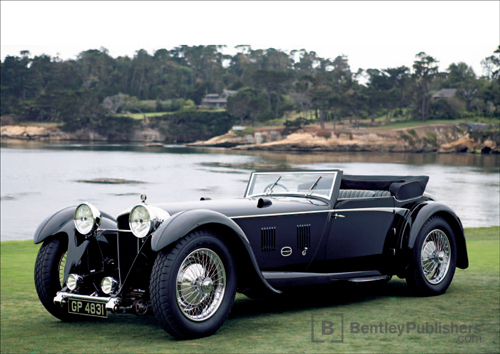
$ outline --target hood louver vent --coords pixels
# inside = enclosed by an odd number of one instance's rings
[[[297,247],[302,249],[306,247],[309,248],[311,247],[311,242],[310,237],[311,233],[310,229],[311,227],[310,223],[305,225],[297,225]]]
[[[275,251],[276,247],[276,228],[274,227],[269,227],[267,228],[262,228],[261,231],[261,250],[262,252]]]

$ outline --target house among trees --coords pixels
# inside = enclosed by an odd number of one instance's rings
[[[208,94],[203,98],[201,106],[212,107],[221,108],[225,108],[227,101],[228,97],[231,95],[236,93],[238,91],[235,91],[224,89],[222,93],[220,94]]]
[[[453,88],[451,89],[442,89],[432,96],[432,98],[439,99],[447,99],[455,96],[457,89],[453,89]]]

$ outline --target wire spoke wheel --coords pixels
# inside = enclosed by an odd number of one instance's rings
[[[59,262],[59,268],[58,266],[59,274],[59,281],[62,289],[63,286],[64,280],[64,275],[65,267],[67,259],[67,252],[64,252]]]
[[[216,313],[223,299],[226,287],[226,274],[223,263],[219,257],[213,250],[206,248],[202,248],[194,251],[187,256],[183,261],[180,267],[177,275],[176,290],[176,298],[178,305],[184,316],[193,321],[202,321],[206,320]]]
[[[421,252],[421,267],[426,280],[432,285],[439,284],[446,276],[449,269],[451,258],[451,247],[447,236],[445,232],[439,229],[435,229],[428,233],[422,245]]]

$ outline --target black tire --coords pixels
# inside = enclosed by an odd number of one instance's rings
[[[53,238],[44,242],[39,251],[36,259],[34,277],[36,290],[40,300],[47,311],[57,318],[64,321],[74,320],[76,316],[68,315],[66,307],[54,304],[53,300],[57,293],[62,287],[60,276],[61,271],[64,272],[64,257],[67,251],[67,242],[60,238]]]
[[[433,296],[443,294],[449,287],[453,278],[456,269],[457,251],[455,237],[452,229],[446,220],[441,217],[436,216],[430,218],[423,226],[416,240],[413,251],[413,256],[408,273],[406,277],[406,281],[411,290],[417,295],[422,296]],[[436,245],[436,239],[444,245],[431,254],[435,255],[429,263],[436,265],[436,273],[430,271],[427,277],[422,258],[422,251],[430,255],[430,251],[424,251],[424,245],[433,242],[435,243],[429,246],[429,250]],[[445,257],[446,253],[440,258],[437,251],[440,249],[446,249],[447,246],[449,250],[449,255]],[[441,258],[449,260],[442,262]],[[445,264],[448,264],[447,269]]]
[[[170,334],[179,339],[190,339],[208,336],[216,332],[226,319],[233,304],[236,290],[236,269],[230,252],[220,236],[209,230],[197,230],[182,238],[173,248],[161,251],[157,256],[153,268],[150,281],[151,303],[155,314],[162,327]],[[177,286],[177,280],[181,275],[187,279],[189,274],[192,279],[185,289],[185,299],[182,292]],[[194,293],[195,301],[203,298],[192,311],[187,305],[192,305],[188,298]],[[192,258],[200,255],[203,257],[204,252],[209,254],[212,258]],[[203,278],[208,281],[207,287],[202,289]],[[202,269],[198,274],[206,274],[193,276],[194,270]],[[209,279],[216,278],[217,283],[212,283],[211,289]],[[209,265],[210,276],[206,275],[207,268],[202,265]],[[221,274],[226,274],[222,285]],[[199,314],[200,309],[206,308]],[[199,259],[198,263],[192,259]],[[219,268],[222,263],[223,268]]]

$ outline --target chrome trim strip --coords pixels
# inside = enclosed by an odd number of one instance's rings
[[[69,293],[67,292],[58,292],[55,298],[54,297],[54,302],[59,303],[60,303],[65,299],[75,299],[93,301],[105,303],[109,302],[112,298],[110,297],[101,297],[85,295]]]
[[[98,231],[105,232],[131,232],[129,233],[133,232],[131,230],[121,229],[98,229]]]
[[[332,212],[335,210],[321,210],[317,211],[313,211],[299,212],[292,213],[290,212],[286,213],[266,214],[256,215],[236,216],[232,216],[228,218],[232,219],[250,218],[261,217],[271,217],[276,216],[295,215],[308,214],[321,213],[325,213]]]
[[[228,218],[233,219],[251,218],[262,217],[269,217],[277,216],[296,215],[306,214],[325,213],[343,212],[362,211],[374,211],[389,212],[391,213],[399,211],[406,211],[410,209],[403,208],[383,207],[378,208],[366,208],[344,209],[331,209],[315,211],[292,212],[284,213],[266,214],[256,215],[236,216],[232,216]]]

